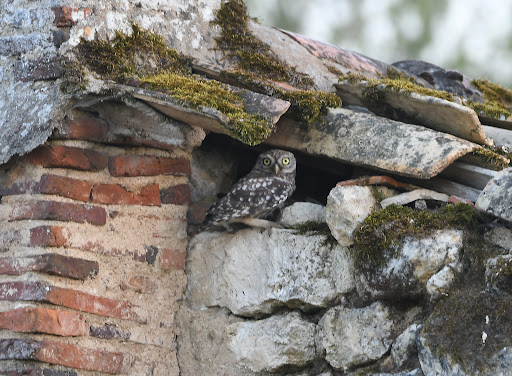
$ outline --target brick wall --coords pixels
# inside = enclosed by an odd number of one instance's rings
[[[0,193],[2,197],[0,211],[0,375],[77,375],[108,374],[147,375],[177,375],[175,315],[182,299],[186,281],[184,272],[187,240],[186,217],[190,196],[188,181],[190,173],[190,152],[169,146],[165,149],[126,144],[115,145],[104,143],[109,133],[109,127],[105,122],[83,113],[74,113],[73,120],[69,120],[50,140],[28,154],[0,167]]]

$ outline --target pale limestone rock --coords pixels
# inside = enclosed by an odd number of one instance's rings
[[[373,195],[370,187],[360,186],[338,186],[332,189],[327,199],[326,214],[326,220],[332,234],[342,246],[348,246],[353,244],[353,233],[357,228],[378,204],[376,199]]]
[[[396,365],[399,369],[403,369],[405,365],[412,362],[412,358],[417,356],[417,350],[416,341],[421,325],[413,324],[406,329],[403,333],[398,336],[392,346],[391,353],[393,359]]]
[[[402,372],[392,374],[388,373],[384,373],[374,374],[371,376],[424,376],[424,374],[422,370],[418,368],[408,372],[404,371]]]
[[[326,239],[322,236],[295,235],[294,230],[272,229],[263,231],[251,229],[246,229],[233,234],[223,233],[201,233],[192,239],[189,245],[187,265],[188,284],[187,295],[190,303],[195,307],[200,308],[216,306],[225,307],[235,314],[247,316],[259,316],[270,313],[283,306],[302,309],[307,311],[313,308],[326,307],[342,295],[355,288],[352,263],[346,248],[339,246],[332,248],[321,244]]]
[[[315,358],[316,354],[314,337],[316,325],[302,319],[297,311],[286,314],[273,316],[267,319],[256,321],[239,322],[227,326],[228,340],[228,346],[235,355],[238,364],[245,366],[255,372],[268,371],[275,371],[285,366],[304,366]]]
[[[509,222],[512,222],[512,166],[499,172],[486,186],[480,194],[475,204],[477,208],[497,217]]]
[[[321,222],[326,222],[326,209],[324,206],[312,203],[306,202],[296,202],[282,210],[279,222],[286,227],[292,227],[297,225],[308,221]]]
[[[388,351],[391,344],[391,333],[393,322],[388,310],[380,301],[364,308],[346,308],[338,306],[327,311],[319,322],[316,339],[317,349],[325,354],[325,358],[334,368],[346,371],[354,367],[364,365],[380,358]]]
[[[446,296],[449,290],[453,283],[456,279],[456,272],[460,272],[460,264],[456,263],[452,263],[447,265],[438,272],[431,277],[429,279],[426,285],[426,289],[432,300],[436,300],[442,296]]]

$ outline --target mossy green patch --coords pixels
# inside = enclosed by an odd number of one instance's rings
[[[485,290],[484,286],[477,287],[468,280],[468,285],[452,292],[447,298],[439,302],[434,311],[425,323],[422,332],[437,354],[446,354],[462,366],[468,374],[489,374],[489,359],[500,350],[512,344],[512,296],[506,293],[492,290]],[[485,342],[482,336],[485,332]]]
[[[482,114],[491,117],[504,120],[512,116],[512,91],[497,84],[492,83],[486,80],[473,80],[472,85],[476,87],[481,92],[484,99],[485,99],[484,103],[468,102],[468,105],[475,110],[478,114]]]
[[[73,69],[86,67],[102,79],[123,83],[131,79],[137,79],[140,83],[153,90],[165,91],[183,105],[198,109],[202,106],[218,110],[228,117],[228,124],[223,124],[231,136],[251,146],[260,143],[272,133],[271,123],[260,115],[247,113],[241,98],[230,90],[227,86],[212,80],[208,80],[192,74],[189,59],[166,45],[162,36],[143,29],[132,22],[132,34],[125,34],[117,30],[113,39],[102,40],[98,38],[91,40],[82,39],[76,50],[77,60],[82,62],[82,65],[75,63]]]
[[[354,234],[354,244],[351,248],[356,267],[366,270],[372,270],[382,266],[398,252],[402,240],[408,236],[421,237],[429,235],[435,230],[451,228],[467,228],[475,224],[475,210],[468,205],[464,204],[448,204],[440,209],[432,210],[415,210],[409,207],[391,205],[381,210],[375,211],[368,216]]]
[[[216,17],[212,24],[220,26],[221,30],[221,34],[216,40],[218,48],[226,51],[228,57],[232,58],[236,63],[240,69],[257,74],[270,80],[287,82],[299,88],[305,89],[313,86],[313,81],[307,75],[297,72],[295,68],[290,66],[279,57],[273,53],[269,45],[256,38],[249,29],[248,25],[249,17],[247,7],[243,0],[230,0],[223,3],[220,8],[216,13]]]
[[[332,249],[338,245],[337,240],[333,237],[329,228],[326,222],[318,222],[309,220],[303,223],[299,224],[294,227],[296,234],[301,235],[317,235],[324,236],[324,239],[321,244],[322,246],[326,246]]]
[[[443,91],[426,88],[412,80],[400,72],[390,74],[392,77],[384,77],[379,79],[367,77],[360,74],[349,73],[339,77],[339,81],[347,81],[354,84],[359,83],[364,84],[365,88],[363,94],[365,99],[375,101],[380,101],[385,97],[387,92],[394,92],[405,96],[409,96],[413,93],[444,99],[449,101],[453,101],[453,97],[450,93]]]
[[[221,34],[216,40],[219,48],[225,51],[227,56],[235,62],[237,69],[224,72],[238,83],[245,84],[249,89],[291,102],[290,112],[294,118],[308,124],[319,119],[319,117],[327,112],[327,107],[341,107],[341,100],[336,94],[310,90],[314,83],[312,79],[305,74],[298,72],[274,53],[268,44],[256,38],[249,29],[248,23],[249,19],[246,6],[242,0],[230,0],[223,3],[216,14],[216,18],[212,23],[221,27]],[[300,90],[284,90],[271,82],[285,82]]]
[[[341,106],[341,99],[334,93],[328,93],[320,91],[308,90],[297,90],[287,91],[265,79],[256,74],[237,69],[223,72],[223,76],[229,79],[234,80],[252,90],[277,98],[291,102],[289,113],[295,119],[305,123],[310,124],[318,120],[321,116],[326,114],[329,107],[335,108]]]
[[[148,84],[150,88],[155,90],[164,89],[174,98],[191,107],[197,109],[201,106],[215,108],[227,116],[229,120],[227,128],[231,136],[236,138],[245,143],[252,145],[260,143],[273,132],[268,122],[260,116],[255,114],[249,114],[245,111],[243,103],[240,97],[232,92],[223,84],[217,81],[204,79],[204,78],[193,76],[185,76],[175,73],[166,71],[158,74],[141,77],[141,82]]]
[[[191,74],[191,69],[187,59],[175,50],[167,47],[162,36],[143,29],[132,22],[132,33],[129,35],[117,30],[113,39],[102,40],[97,37],[90,41],[83,38],[76,48],[77,54],[92,71],[96,73],[102,78],[120,82],[127,78],[140,77],[156,74],[163,71],[169,71],[185,75]]]
[[[512,158],[512,152],[506,152],[502,149],[491,146],[484,146],[481,148],[479,148],[470,153],[483,161],[484,165],[489,166],[498,171],[508,167]]]

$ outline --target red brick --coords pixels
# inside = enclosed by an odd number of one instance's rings
[[[110,130],[109,126],[105,121],[85,115],[76,114],[72,120],[68,119],[60,128],[55,130],[52,138],[61,139],[66,139],[85,140],[97,142],[107,142],[108,136]]]
[[[68,221],[80,223],[87,222],[94,225],[101,226],[106,223],[106,212],[104,208],[87,205],[52,201],[51,201],[38,201],[31,203],[20,204],[14,206],[10,219],[13,220],[45,220]]]
[[[85,202],[88,202],[92,187],[91,183],[75,179],[50,174],[46,174],[41,177],[40,182],[32,181],[15,183],[9,186],[4,186],[0,187],[0,196],[32,193],[53,194]]]
[[[81,8],[81,9],[62,6],[58,7],[53,7],[51,8],[55,15],[55,18],[53,24],[58,27],[69,27],[75,25],[78,21],[78,20],[86,18],[93,13],[91,8]]]
[[[0,301],[36,301],[54,304],[74,309],[79,311],[91,313],[103,316],[129,320],[141,323],[146,323],[147,319],[140,316],[137,312],[143,309],[128,302],[100,297],[79,291],[66,288],[57,287],[49,284],[38,282],[4,282],[0,284]]]
[[[126,370],[124,354],[117,352],[111,352],[80,347],[48,340],[38,341],[27,339],[2,339],[0,342],[0,359],[9,360],[32,360],[79,369],[110,374],[118,374],[122,373]]]
[[[123,283],[121,287],[127,289],[131,289],[137,292],[142,293],[154,293],[158,286],[155,280],[148,277],[142,276],[134,276],[127,281]]]
[[[186,205],[190,204],[191,200],[191,195],[190,186],[187,184],[181,184],[175,186],[169,187],[161,190],[160,196],[162,204]]]
[[[92,191],[92,203],[127,205],[151,205],[160,206],[161,204],[159,184],[148,185],[142,188],[140,194],[129,192],[124,188],[117,184],[95,184]]]
[[[151,156],[120,156],[116,157],[111,157],[108,164],[110,173],[113,176],[148,176],[161,175],[190,176],[190,161],[182,158],[177,159]]]
[[[164,269],[180,270],[184,270],[185,268],[186,255],[186,251],[182,251],[170,249],[162,249],[160,256],[160,267]]]
[[[40,185],[40,193],[57,195],[85,202],[89,202],[92,187],[92,183],[75,179],[55,175],[48,174],[41,176]]]
[[[45,145],[37,148],[28,154],[28,159],[31,164],[51,168],[67,168],[91,171],[97,171],[106,168],[108,163],[108,157],[101,153],[92,150],[66,146],[54,145]]]
[[[67,240],[66,236],[64,235],[63,228],[59,226],[51,226],[45,225],[30,229],[30,246],[53,247],[60,247],[66,244]]]
[[[0,258],[0,274],[13,275],[20,275],[29,272],[37,271],[70,278],[75,279],[84,280],[89,277],[93,277],[97,275],[99,268],[98,262],[55,254],[40,255],[24,257]]]
[[[87,332],[87,326],[83,317],[78,312],[67,312],[44,308],[34,307],[25,307],[10,311],[0,312],[0,328],[11,330],[17,332],[38,332],[63,336],[84,336]]]

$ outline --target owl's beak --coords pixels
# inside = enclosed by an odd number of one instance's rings
[[[280,170],[280,168],[278,164],[275,164],[274,167],[274,171],[276,175]]]

